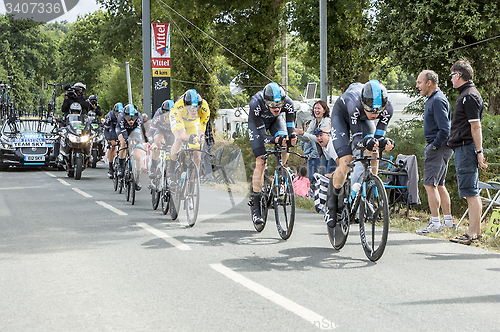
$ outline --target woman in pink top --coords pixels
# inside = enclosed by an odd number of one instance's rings
[[[310,182],[307,175],[307,168],[303,166],[299,166],[297,169],[297,175],[293,181],[294,190],[295,194],[303,197],[307,197],[308,195],[309,188],[310,184]]]

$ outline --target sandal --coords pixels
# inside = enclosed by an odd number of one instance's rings
[[[450,239],[451,242],[458,243],[466,245],[470,245],[473,241],[473,238],[472,238],[466,233],[461,236],[458,236],[454,238]],[[477,240],[477,236],[475,236],[476,238]]]

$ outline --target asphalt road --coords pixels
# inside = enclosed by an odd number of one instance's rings
[[[67,178],[64,172],[41,170],[0,172],[0,331],[315,331],[321,329],[334,329],[338,331],[500,331],[498,315],[500,308],[500,254],[417,235],[391,231],[385,255],[376,264],[367,260],[361,247],[357,227],[353,224],[347,244],[341,251],[334,251],[329,242],[322,216],[312,212],[298,210],[294,232],[288,241],[280,240],[272,216],[263,232],[258,234],[252,226],[246,199],[208,188],[203,188],[199,222],[192,228],[187,227],[184,220],[174,221],[151,208],[151,197],[146,189],[139,192],[134,206],[113,190],[111,181],[106,178],[106,166],[100,163],[97,169],[86,169],[79,181]],[[143,174],[143,187],[147,177]]]

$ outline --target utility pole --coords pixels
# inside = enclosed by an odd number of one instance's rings
[[[327,70],[327,0],[319,0],[320,32],[320,99],[327,102],[328,93]]]
[[[283,88],[284,88],[286,92],[288,89],[288,76],[287,55],[287,35],[286,26],[284,26],[283,29],[284,36],[283,41],[284,54],[281,58],[281,84]]]
[[[132,104],[133,103],[132,98],[131,84],[130,75],[130,64],[129,62],[125,62],[126,66],[126,75],[127,81],[128,99],[128,104]]]
[[[151,39],[150,4],[150,0],[142,0],[142,26],[143,48],[143,112],[147,114],[150,119],[151,117],[151,74]]]

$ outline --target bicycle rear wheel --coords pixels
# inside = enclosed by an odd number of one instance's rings
[[[287,170],[285,168],[281,168],[275,173],[275,177],[273,187],[273,192],[275,196],[273,201],[275,212],[276,223],[279,234],[282,239],[287,240],[291,235],[293,229],[295,216],[295,198],[293,184],[291,177]]]
[[[181,178],[182,168],[178,165],[175,170],[172,182],[171,190],[170,205],[170,213],[172,220],[176,220],[178,216],[182,194],[182,189]]]
[[[386,191],[380,178],[371,173],[366,181],[366,195],[363,195],[360,205],[359,215],[361,240],[366,256],[372,261],[376,261],[381,258],[386,246],[389,228],[389,209]]]
[[[336,225],[333,229],[327,226],[327,230],[330,242],[335,250],[339,250],[343,248],[346,242],[348,237],[351,220],[351,214],[350,210],[352,205],[348,203],[343,205],[342,212],[339,214],[337,214],[337,220]],[[350,191],[349,179],[347,179],[344,185],[344,193],[349,193]],[[344,194],[338,200],[344,200]]]
[[[264,175],[264,179],[263,183],[260,206],[261,208],[261,215],[263,219],[264,223],[259,225],[254,223],[253,222],[254,227],[258,232],[262,232],[265,227],[267,219],[269,205],[268,202],[270,202],[269,197],[271,193],[270,185],[269,180],[267,169],[265,169]],[[251,207],[251,214],[252,216],[252,211],[253,207]],[[253,191],[252,187],[250,191]]]
[[[133,205],[135,204],[136,188],[135,189],[136,185],[135,177],[132,174],[130,184],[130,196],[131,204]]]
[[[153,210],[156,210],[158,208],[160,200],[162,193],[156,190],[156,188],[152,188],[154,189],[151,189],[152,200],[152,204]]]
[[[197,219],[199,209],[200,195],[200,184],[199,171],[197,166],[194,162],[190,162],[188,169],[188,173],[191,173],[186,175],[187,187],[185,198],[186,209],[187,221],[189,226],[193,227]]]

